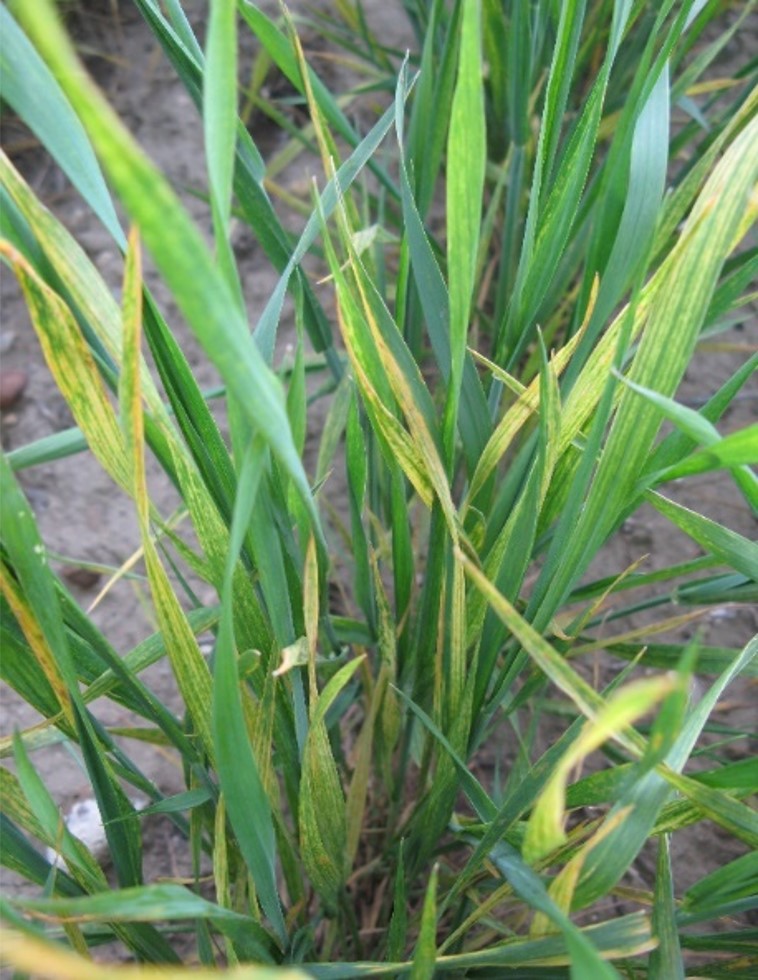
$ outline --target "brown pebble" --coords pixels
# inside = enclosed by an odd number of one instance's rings
[[[8,371],[0,371],[0,409],[5,410],[13,406],[19,399],[27,385],[28,381],[28,376],[26,372],[19,370],[10,370]]]
[[[64,578],[71,584],[83,589],[91,589],[101,580],[101,573],[90,569],[78,567],[65,567],[62,573]]]

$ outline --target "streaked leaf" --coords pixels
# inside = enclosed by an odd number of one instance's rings
[[[474,288],[474,277],[478,248],[485,164],[485,130],[481,46],[481,0],[470,0],[463,8],[457,79],[453,96],[447,149],[448,175],[446,186],[448,267],[450,271],[450,374],[446,412],[448,453],[456,423]]]
[[[192,717],[205,751],[212,757],[214,753],[210,723],[211,681],[208,667],[199,649],[194,635],[161,562],[152,537],[145,470],[143,416],[140,385],[139,358],[142,321],[142,284],[139,239],[134,231],[130,236],[124,287],[124,335],[123,366],[119,389],[123,432],[145,555],[145,561],[158,620],[164,635],[172,638],[168,651],[175,677]]]
[[[276,880],[274,826],[269,802],[249,739],[244,716],[231,604],[234,567],[243,542],[260,484],[266,453],[261,441],[253,440],[242,463],[227,560],[219,635],[217,641],[212,700],[212,726],[214,746],[218,756],[219,777],[231,823],[235,830],[238,842],[254,880],[263,909],[274,927],[280,942],[284,942],[286,931]],[[251,812],[256,812],[257,820],[250,821]]]
[[[133,219],[139,223],[141,234],[158,267],[171,288],[184,315],[218,369],[253,429],[260,430],[291,476],[312,516],[315,528],[319,526],[306,476],[293,445],[279,384],[255,345],[250,343],[246,324],[227,285],[216,269],[198,231],[166,181],[144,155],[107,103],[78,69],[73,51],[47,2],[18,11],[40,51],[63,81],[65,91],[84,123],[109,176]]]
[[[336,697],[361,663],[356,659],[349,662],[338,671],[322,691],[314,708],[304,752],[299,815],[303,861],[311,881],[330,908],[335,907],[348,870],[346,866],[347,832],[345,799],[329,741],[325,720],[326,713]]]
[[[2,942],[4,954],[9,964],[20,970],[42,970],[53,980],[105,980],[109,977],[122,976],[127,980],[158,980],[165,975],[165,968],[146,966],[103,964],[75,955],[48,941],[5,928],[2,931]],[[235,970],[238,980],[305,980],[307,974],[295,968],[286,969],[250,965]],[[218,976],[218,971],[194,968],[190,974],[197,980],[212,980]],[[176,976],[183,976],[184,970],[174,966],[172,973]]]
[[[565,842],[566,838],[562,825],[565,812],[565,790],[568,776],[577,763],[606,740],[612,734],[621,730],[647,712],[672,689],[672,679],[664,677],[639,681],[621,688],[591,720],[587,722],[581,735],[573,744],[554,771],[539,798],[528,824],[523,846],[524,857],[531,862],[544,856]]]

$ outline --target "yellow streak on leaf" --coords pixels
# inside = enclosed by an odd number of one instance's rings
[[[26,598],[22,593],[17,582],[8,572],[4,564],[0,564],[0,590],[7,600],[15,618],[22,630],[36,659],[50,684],[62,709],[64,716],[71,726],[75,725],[73,708],[67,686],[57,664],[55,657],[46,640],[35,615]]]
[[[141,980],[223,980],[308,980],[308,975],[295,968],[246,965],[223,970],[189,967],[166,967],[94,962],[54,944],[5,928],[0,928],[0,959],[8,966],[46,980]]]
[[[496,427],[483,451],[471,481],[471,485],[462,509],[462,517],[515,437],[531,415],[540,409],[540,378],[536,377],[529,385],[521,391],[516,401],[507,411]],[[564,371],[584,335],[594,309],[599,287],[599,279],[595,277],[583,323],[580,328],[567,344],[552,356],[550,363],[556,377]],[[516,390],[511,376],[481,355],[477,355],[477,359],[485,363],[495,376],[510,388]]]
[[[150,530],[150,506],[145,473],[144,448],[144,429],[139,367],[142,282],[139,243],[136,231],[132,230],[129,238],[124,287],[124,325],[123,366],[119,390],[127,456],[132,466],[132,484],[144,550],[146,567],[160,628],[166,638],[166,648],[179,687],[209,759],[215,757],[211,726],[212,685],[209,669],[199,649],[196,639],[176,596],[158,555]]]
[[[523,857],[531,862],[541,859],[566,841],[564,827],[566,784],[571,770],[589,754],[649,711],[681,682],[675,675],[664,676],[632,682],[616,692],[593,717],[586,722],[579,737],[575,740],[556,766],[538,799],[528,823],[523,845]]]
[[[90,448],[114,481],[124,489],[129,488],[123,441],[115,416],[97,367],[74,316],[64,301],[43,281],[25,258],[9,242],[1,241],[0,254],[5,256],[15,273],[26,299],[27,305],[47,364]]]
[[[620,826],[633,810],[633,806],[626,806],[609,815],[592,836],[571,859],[550,884],[548,891],[555,904],[566,914],[570,913],[572,899],[580,874],[588,856],[594,848]],[[556,927],[543,913],[537,912],[534,917],[530,931],[530,937],[535,938],[559,931]]]

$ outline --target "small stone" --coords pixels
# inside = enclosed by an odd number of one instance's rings
[[[28,383],[28,376],[25,371],[17,370],[11,370],[7,371],[0,371],[0,410],[5,410],[12,407],[20,398]]]
[[[87,798],[75,803],[64,818],[68,831],[85,845],[98,862],[102,864],[109,863],[110,857],[107,837],[98,805],[95,799]],[[48,847],[45,856],[54,867],[63,868],[67,866],[65,860],[55,849]],[[137,812],[144,810],[148,802],[141,798],[130,798],[130,801]]]
[[[17,335],[14,331],[0,331],[0,354],[8,353],[12,348],[15,342]]]
[[[643,546],[651,546],[653,542],[653,536],[649,529],[634,520],[628,519],[621,525],[621,532],[629,538],[633,544]]]
[[[100,573],[91,569],[79,567],[67,567],[63,569],[62,575],[69,583],[79,588],[86,590],[92,589],[100,581],[101,577]]]

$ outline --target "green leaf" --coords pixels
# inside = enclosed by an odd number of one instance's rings
[[[0,816],[0,833],[2,834],[3,846],[0,852],[0,861],[2,865],[29,881],[41,886],[45,886],[49,879],[51,868],[50,862],[31,845],[27,837],[3,812]],[[54,894],[72,897],[83,892],[70,876],[61,869],[57,867],[53,884]],[[24,824],[26,831],[32,830],[28,824]]]
[[[42,437],[10,451],[7,455],[9,464],[14,472],[27,468],[58,460],[87,450],[87,441],[78,426],[63,431]]]
[[[18,819],[25,816],[24,809],[29,807],[31,819],[23,822],[33,834],[60,853],[74,879],[89,891],[98,891],[106,887],[106,879],[100,867],[85,845],[70,833],[61,813],[31,762],[20,737],[14,734],[14,755],[18,773],[18,780],[3,768],[3,807]]]
[[[213,798],[208,788],[202,788],[187,791],[167,798],[144,808],[139,812],[142,817],[158,813],[168,813],[183,812],[201,805]]]
[[[246,932],[248,936],[247,947],[265,962],[272,962],[270,942],[265,932],[250,918],[209,902],[180,885],[158,884],[75,898],[19,899],[14,904],[21,909],[76,922],[98,921],[127,922],[153,922],[207,919],[226,935],[237,937]]]
[[[745,467],[738,471],[734,469],[733,474],[754,510],[758,513],[758,479],[746,466],[758,463],[758,426],[754,425],[723,439],[715,428],[704,415],[656,392],[637,384],[616,373],[617,377],[631,389],[654,405],[690,439],[697,444],[704,446],[706,450],[692,458],[670,468],[662,473],[653,473],[647,480],[657,482],[703,471],[721,465]]]
[[[653,907],[653,930],[658,939],[658,946],[650,955],[648,969],[649,980],[684,980],[685,972],[678,934],[668,835],[662,835],[659,839],[654,902]]]
[[[421,922],[413,959],[413,964],[410,974],[410,980],[433,980],[436,966],[436,927],[437,923],[436,900],[438,881],[438,869],[436,865],[432,871],[427,887],[421,917]]]
[[[0,94],[35,134],[119,244],[125,246],[125,239],[97,160],[80,121],[52,74],[18,26],[4,4],[0,9],[0,32],[5,39],[0,52]]]
[[[667,782],[680,792],[706,816],[752,848],[758,848],[758,814],[747,805],[729,795],[679,773],[664,770],[663,775]]]
[[[203,82],[203,115],[205,147],[217,259],[218,265],[242,313],[245,309],[238,269],[230,240],[230,227],[237,127],[237,61],[236,0],[211,0],[206,45],[207,53]]]
[[[696,921],[728,914],[729,907],[745,898],[755,898],[755,883],[758,876],[758,851],[754,850],[730,862],[703,877],[684,894],[681,905],[681,916],[684,921],[691,917]]]
[[[204,74],[203,113],[206,157],[211,195],[218,224],[217,231],[227,237],[229,229],[236,137],[237,109],[236,105],[237,75],[236,0],[212,0],[210,5],[206,47],[206,61]]]
[[[758,582],[758,545],[738,534],[655,492],[649,491],[645,495],[648,502],[706,550],[753,580]]]
[[[653,474],[651,478],[656,482],[670,481],[719,468],[742,466],[755,466],[758,462],[758,425],[755,424],[725,436],[715,443],[688,456],[679,463]]]
[[[447,289],[432,249],[414,198],[407,166],[403,137],[403,105],[408,86],[406,79],[407,64],[404,64],[399,77],[395,99],[395,126],[400,152],[401,194],[409,254],[429,336],[439,368],[445,381],[449,380],[452,368],[449,299]],[[470,356],[466,352],[463,368],[460,427],[464,450],[472,471],[485,445],[491,429],[489,412],[480,381]]]
[[[612,247],[609,246],[607,225],[616,216],[614,207],[605,208],[599,219],[585,281],[597,271],[600,275],[600,287],[591,319],[575,360],[568,372],[567,383],[572,383],[601,330],[647,255],[660,213],[667,172],[670,117],[670,84],[668,66],[661,70],[635,122],[628,162],[628,184],[618,227],[613,229]],[[627,162],[623,157],[628,141],[623,138],[620,124],[613,141],[603,177],[611,203],[617,195],[615,184],[627,176],[619,173]],[[628,102],[623,111],[630,114],[637,106]]]
[[[407,892],[405,876],[404,843],[401,839],[399,846],[398,859],[396,864],[392,911],[387,938],[387,960],[391,962],[400,960],[403,956],[405,949],[408,925]]]
[[[614,370],[614,375],[627,387],[645,399],[660,410],[661,414],[672,422],[693,441],[704,446],[712,446],[720,441],[721,436],[712,424],[698,412],[684,405],[678,403],[673,399],[665,396],[656,391],[634,382]]]

